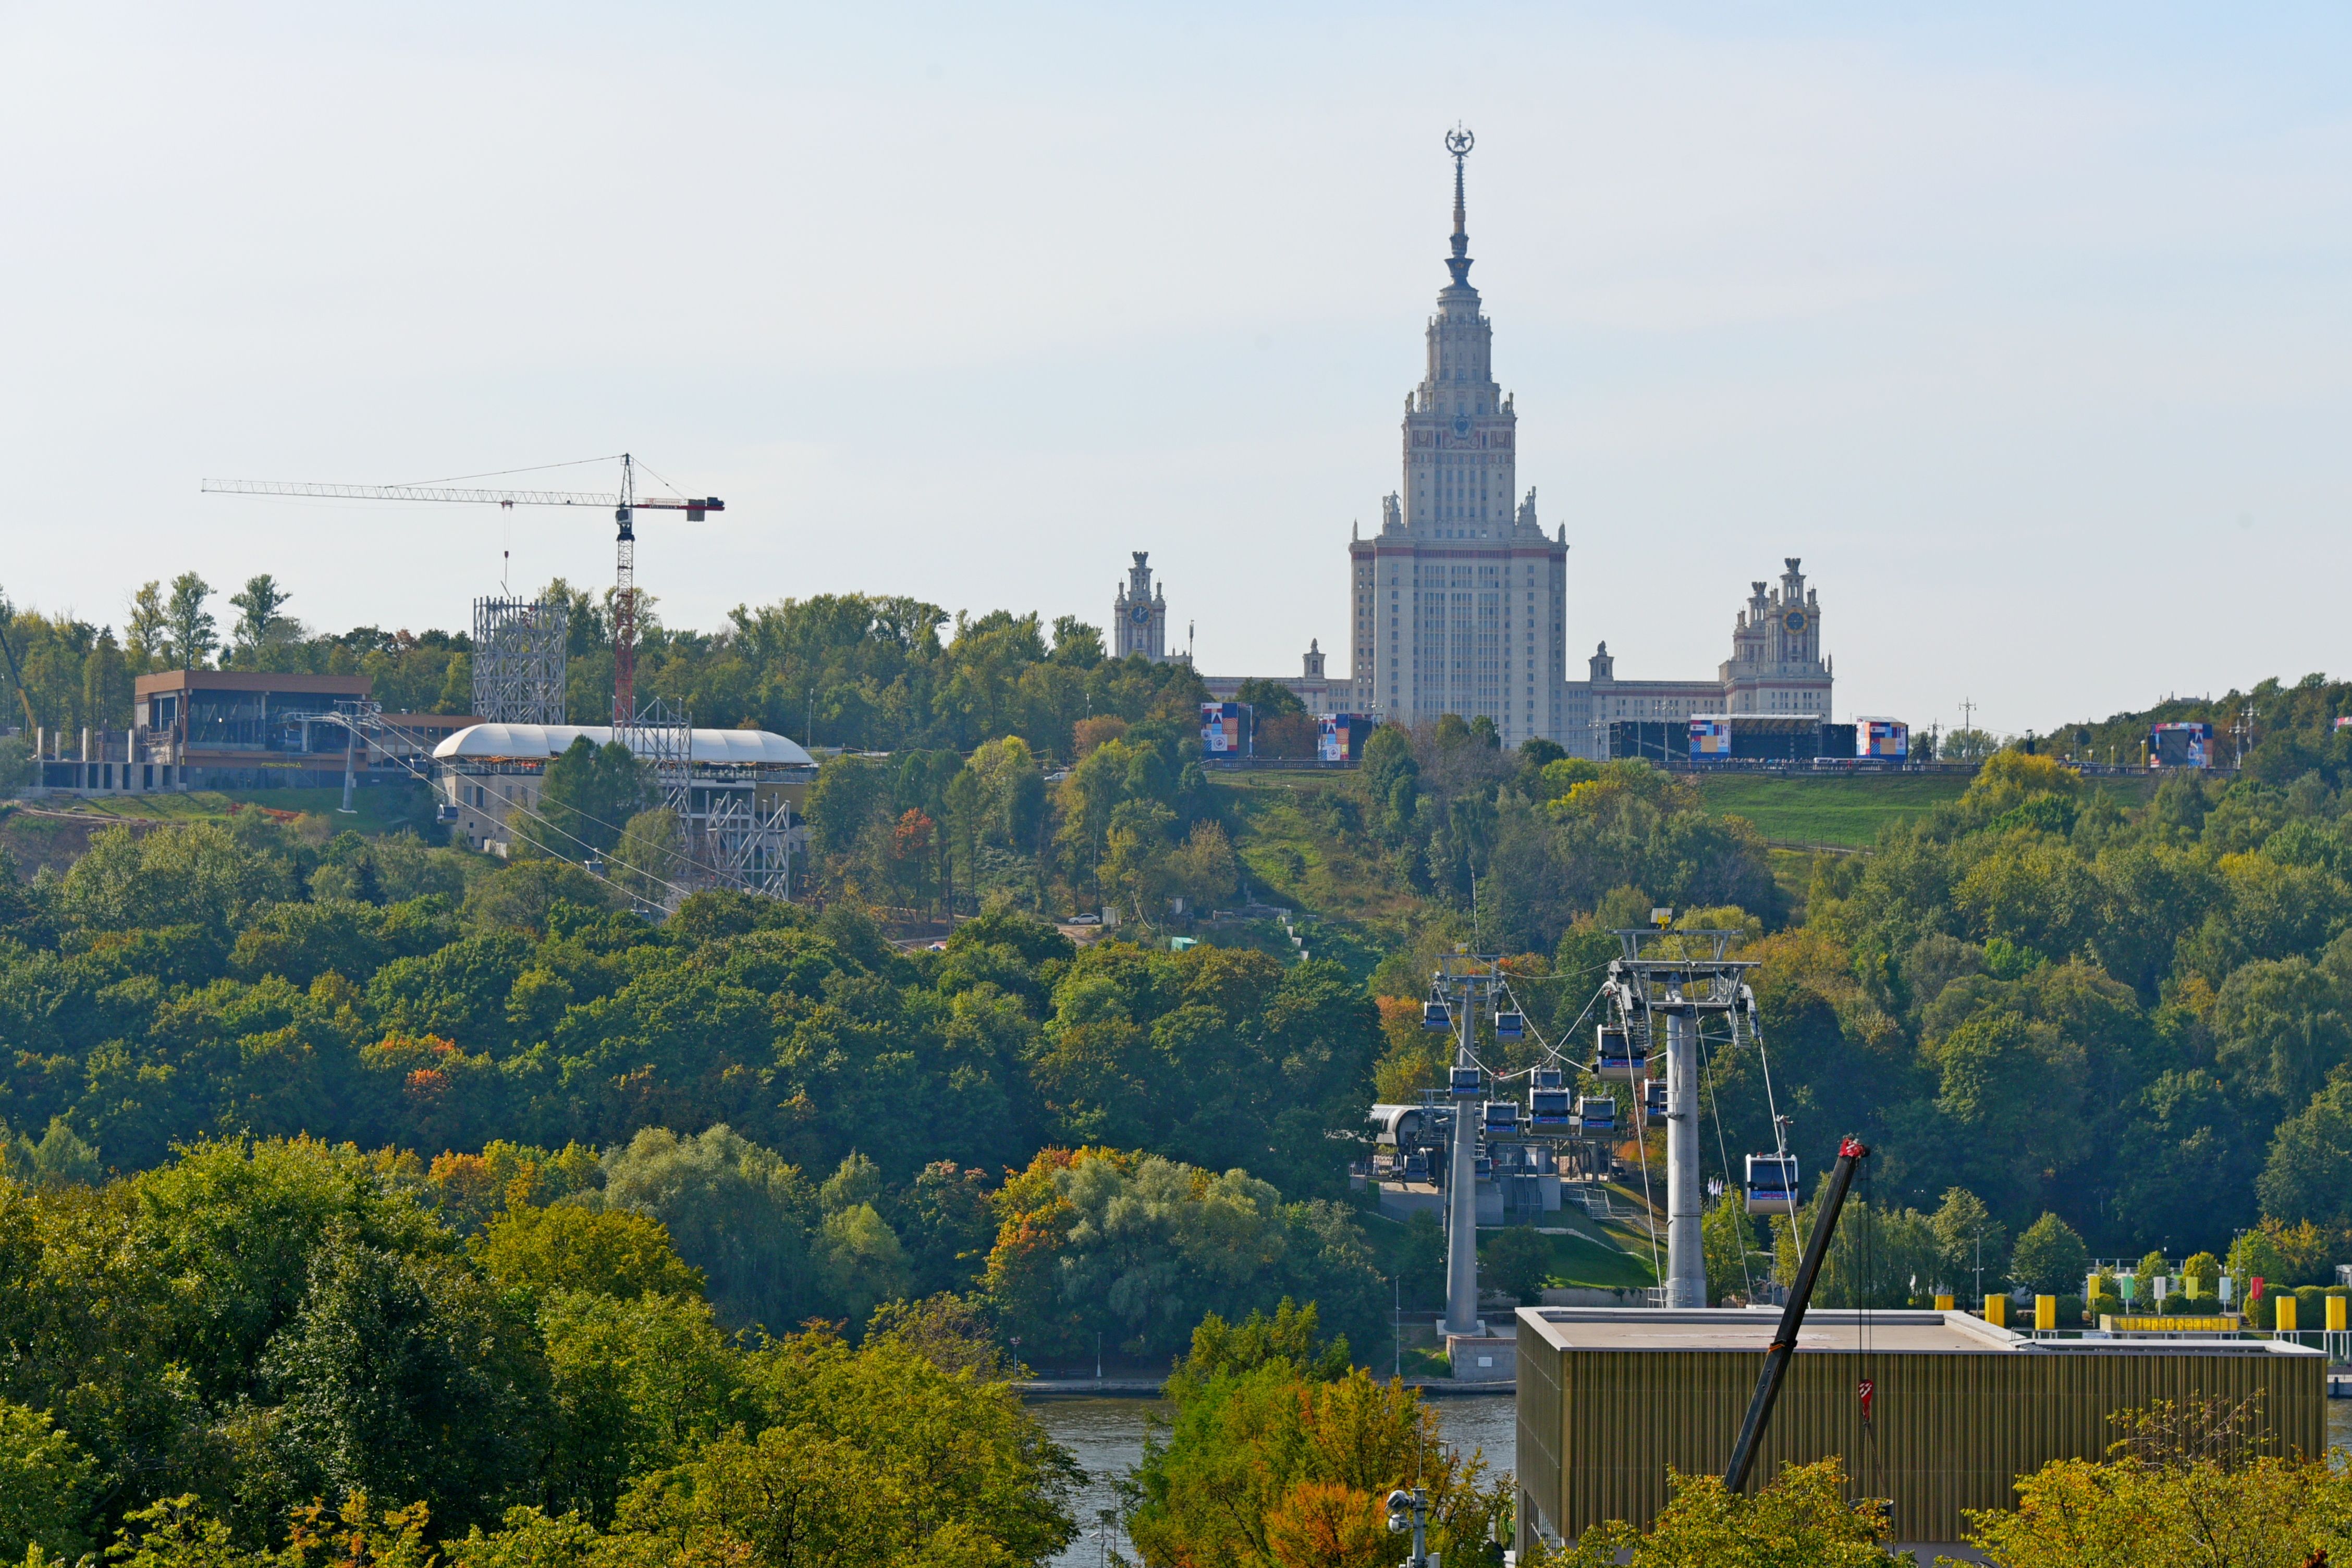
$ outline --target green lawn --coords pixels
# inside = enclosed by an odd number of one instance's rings
[[[1647,1241],[1637,1232],[1620,1233],[1598,1226],[1580,1211],[1564,1208],[1557,1215],[1545,1215],[1542,1228],[1568,1232],[1545,1237],[1552,1247],[1552,1263],[1546,1283],[1550,1286],[1616,1289],[1647,1287],[1656,1283],[1647,1253]],[[1491,1241],[1494,1232],[1482,1235],[1482,1246]]]
[[[1789,846],[1865,848],[1874,844],[1881,826],[1923,815],[1937,805],[1958,799],[1971,781],[1960,774],[1861,774],[1828,777],[1717,773],[1698,777],[1702,795],[1712,811],[1748,818],[1769,842]]]
[[[1773,845],[1799,848],[1866,849],[1874,843],[1881,826],[1924,815],[1937,805],[1959,799],[1972,781],[1969,774],[1894,773],[1837,775],[1709,773],[1697,777],[1703,796],[1711,811],[1745,817]],[[2086,779],[2085,793],[2105,792],[2127,809],[2144,805],[2153,790],[2153,781],[2144,776]]]

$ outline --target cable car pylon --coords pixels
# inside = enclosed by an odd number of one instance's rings
[[[1476,1210],[1476,1150],[1481,1131],[1486,1079],[1474,1051],[1476,1020],[1497,1010],[1497,998],[1507,999],[1507,980],[1496,957],[1459,952],[1445,956],[1433,975],[1430,999],[1423,1010],[1427,1027],[1449,1026],[1456,1046],[1447,1081],[1453,1110],[1445,1194],[1447,1212],[1447,1292],[1445,1315],[1441,1333],[1473,1337],[1481,1331],[1477,1299]],[[1524,1029],[1514,1004],[1504,1007]]]
[[[1658,1057],[1656,1022],[1664,1021],[1665,1105],[1668,1231],[1663,1289],[1665,1308],[1704,1308],[1707,1301],[1702,1232],[1705,1190],[1700,1180],[1698,1021],[1703,1013],[1737,1014],[1752,1002],[1744,974],[1758,963],[1725,956],[1741,932],[1718,930],[1671,931],[1668,910],[1654,927],[1616,931],[1622,954],[1611,962],[1602,992],[1613,1018],[1601,1033],[1604,1071],[1612,1053],[1619,1062],[1654,1061]],[[1619,1037],[1612,1053],[1612,1030]]]

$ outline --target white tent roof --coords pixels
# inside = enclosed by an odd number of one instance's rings
[[[614,739],[610,726],[580,726],[493,722],[473,725],[453,733],[435,747],[432,754],[437,760],[544,760],[560,755],[582,736],[600,747]],[[764,731],[696,728],[690,731],[689,756],[692,763],[728,765],[814,765],[814,760],[802,746],[783,736]]]

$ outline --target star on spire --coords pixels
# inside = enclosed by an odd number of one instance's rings
[[[1464,166],[1466,157],[1475,145],[1475,135],[1458,122],[1456,127],[1445,135],[1445,145],[1456,163],[1454,211],[1454,229],[1451,238],[1451,256],[1447,262],[1455,287],[1467,287],[1467,274],[1472,262],[1467,254],[1466,215]]]

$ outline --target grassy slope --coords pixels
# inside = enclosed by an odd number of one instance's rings
[[[1328,798],[1362,807],[1361,782],[1353,774],[1226,774],[1214,780],[1234,833],[1234,847],[1246,871],[1246,890],[1333,920],[1359,925],[1387,925],[1401,921],[1418,901],[1378,847],[1360,834],[1342,832],[1324,805]]]
[[[1746,817],[1776,847],[1864,849],[1874,843],[1881,826],[1924,815],[1937,805],[1958,799],[1972,780],[1962,774],[1859,774],[1832,777],[1721,773],[1700,775],[1699,785],[1710,810]],[[2142,805],[2154,787],[2151,779],[2134,777],[2089,779],[2087,787],[2107,793],[2127,807]]]
[[[1937,805],[1958,799],[1971,780],[1959,774],[1882,774],[1822,778],[1741,774],[1705,774],[1698,784],[1711,811],[1747,817],[1768,840],[1777,845],[1864,848],[1874,843],[1882,826],[1923,815]]]
[[[226,821],[235,809],[249,805],[278,812],[310,813],[326,817],[331,833],[349,829],[371,836],[394,831],[411,823],[412,787],[383,785],[355,791],[353,816],[340,815],[340,788],[268,790],[261,792],[169,792],[80,799],[55,795],[36,801],[0,803],[0,847],[14,858],[21,873],[27,876],[45,864],[62,870],[87,850],[90,834],[120,824]]]

